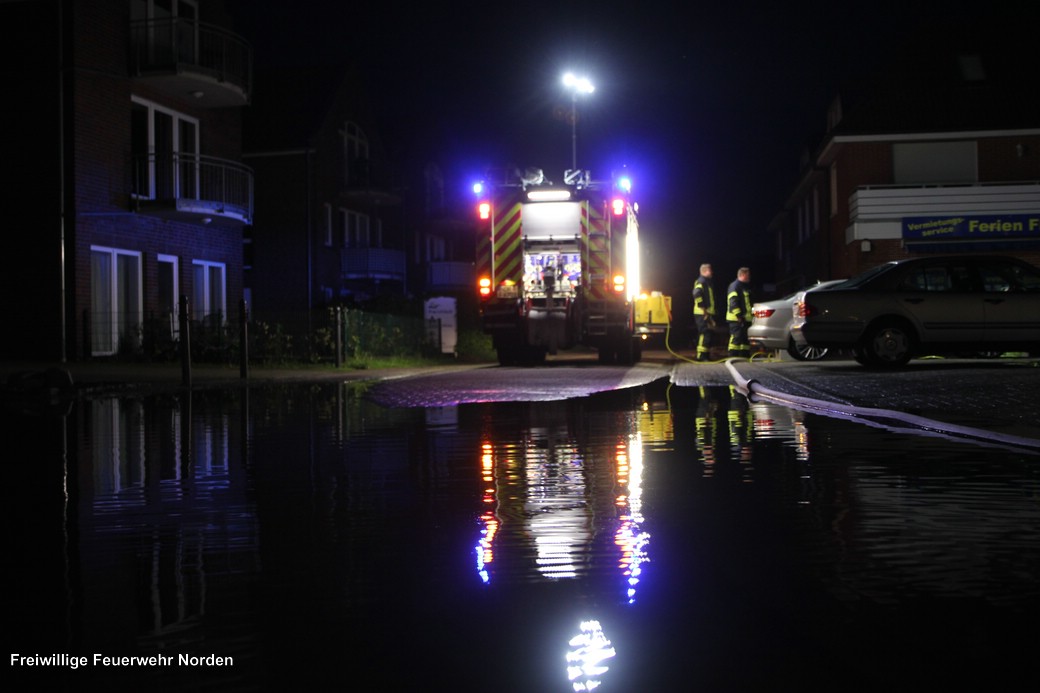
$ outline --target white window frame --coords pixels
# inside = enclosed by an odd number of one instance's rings
[[[369,159],[369,140],[363,129],[355,121],[346,121],[340,133],[343,139],[344,165],[344,183],[350,184],[351,162],[360,159]]]
[[[333,244],[333,224],[332,205],[328,203],[323,203],[324,245],[331,248]]]
[[[192,318],[198,321],[204,320],[215,313],[219,313],[226,321],[227,315],[227,278],[226,263],[196,259],[192,261],[193,267],[193,279],[195,283],[192,306],[190,307]],[[212,269],[219,269],[221,286],[220,299],[221,305],[217,306],[211,305],[212,294],[211,279],[211,273]],[[203,283],[202,288],[198,286],[198,269],[203,269],[202,276]],[[203,301],[198,300],[201,295]]]
[[[131,102],[145,108],[147,112],[147,152],[133,152],[134,156],[146,153],[153,156],[149,159],[147,174],[147,192],[143,194],[138,190],[134,195],[139,199],[155,199],[157,194],[156,156],[163,154],[156,151],[156,114],[162,114],[172,119],[172,139],[173,169],[171,173],[174,186],[174,197],[197,199],[200,181],[199,162],[200,138],[200,120],[137,96],[131,95]],[[187,155],[194,164],[195,169],[193,177],[194,183],[194,190],[183,190],[178,159],[183,155]],[[190,124],[194,129],[194,144],[186,151],[181,142],[181,123]]]
[[[178,256],[163,254],[157,254],[157,264],[170,264],[173,268],[172,279],[173,277],[173,304],[170,318],[170,334],[176,339],[179,335],[179,310],[180,306],[179,267],[180,264]]]
[[[339,219],[342,236],[342,244],[344,248],[358,248],[381,247],[382,231],[380,220],[375,220],[376,232],[376,239],[380,245],[373,244],[371,230],[372,220],[369,215],[357,212],[344,208],[339,208]]]
[[[103,246],[90,245],[92,267],[95,253],[109,255],[109,270],[108,302],[111,307],[110,315],[107,321],[107,343],[110,348],[98,348],[99,340],[99,327],[104,327],[98,315],[92,315],[91,326],[95,336],[91,339],[91,355],[111,355],[119,352],[122,325],[129,322],[141,326],[143,318],[143,284],[142,280],[143,266],[141,252]],[[125,310],[120,302],[119,293],[120,280],[118,260],[119,256],[136,258],[136,275],[135,280],[136,288],[136,310]],[[98,278],[91,271],[91,301],[97,289],[96,282]],[[124,315],[129,319],[120,320],[115,317]]]

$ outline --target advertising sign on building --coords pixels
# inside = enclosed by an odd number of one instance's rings
[[[1040,239],[1040,213],[1035,214],[977,215],[933,217],[909,217],[903,219],[902,238],[908,241],[957,241],[974,240],[987,241],[1021,239]]]

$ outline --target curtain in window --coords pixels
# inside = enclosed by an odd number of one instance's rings
[[[113,309],[112,272],[111,253],[94,251],[91,254],[91,347],[92,353],[111,353],[115,351],[115,346],[113,332]]]

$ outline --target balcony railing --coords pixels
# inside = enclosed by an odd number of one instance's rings
[[[474,268],[472,262],[444,261],[431,261],[427,267],[426,285],[428,289],[460,289],[471,288],[474,284]]]
[[[1017,182],[907,186],[866,186],[858,189],[849,197],[849,223],[846,229],[846,242],[873,239],[897,239],[903,236],[903,218],[918,217],[994,216],[999,215],[1028,214],[1040,212],[1040,182]]]
[[[217,221],[246,224],[251,223],[253,211],[253,171],[243,164],[213,157],[179,154],[161,155],[149,154],[135,157],[133,161],[133,196],[142,212],[151,212],[166,216],[172,215],[186,220]]]
[[[1023,183],[913,186],[871,186],[859,188],[850,198],[850,222],[861,222],[899,219],[909,216],[935,216],[977,214],[981,215],[1037,212],[1040,208],[1040,182]]]
[[[346,248],[341,251],[341,265],[343,278],[350,279],[374,279],[403,281],[405,277],[405,255],[403,251],[381,248]]]
[[[181,98],[191,97],[201,106],[215,107],[244,105],[248,103],[252,85],[252,49],[246,41],[235,34],[217,27],[184,18],[135,21],[131,23],[132,50],[131,69],[134,75],[142,77],[168,78],[156,80],[159,86],[165,84]]]

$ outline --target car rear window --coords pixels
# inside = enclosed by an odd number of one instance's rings
[[[897,286],[897,291],[953,292],[972,291],[975,284],[971,269],[964,264],[944,264],[918,267],[913,268],[903,276]]]

